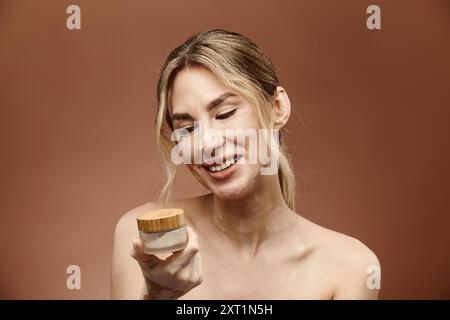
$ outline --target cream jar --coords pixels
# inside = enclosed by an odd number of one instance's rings
[[[187,244],[187,233],[184,215],[184,210],[179,208],[169,208],[145,212],[137,217],[137,221],[140,237],[144,245],[144,253],[149,254],[162,254],[175,252],[184,249]]]

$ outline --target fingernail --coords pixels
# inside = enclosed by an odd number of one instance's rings
[[[137,249],[138,244],[138,240],[137,239],[133,239],[133,248],[136,249]]]

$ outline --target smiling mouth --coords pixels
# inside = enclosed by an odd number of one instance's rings
[[[237,163],[242,156],[243,155],[235,155],[234,158],[226,160],[225,162],[221,164],[207,165],[202,165],[210,172],[220,172],[225,170]]]

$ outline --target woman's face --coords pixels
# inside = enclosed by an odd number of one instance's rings
[[[249,139],[237,139],[234,134],[241,128],[240,133],[254,131],[257,136],[260,128],[256,111],[256,107],[221,83],[214,74],[207,69],[202,67],[186,68],[179,72],[174,81],[171,100],[172,109],[170,113],[175,131],[182,128],[184,133],[178,140],[178,145],[190,150],[189,161],[184,160],[189,169],[199,182],[221,199],[238,199],[244,197],[254,191],[260,175],[260,167],[259,160],[253,161],[255,155],[250,155],[249,148],[253,154],[255,149],[249,147]]]

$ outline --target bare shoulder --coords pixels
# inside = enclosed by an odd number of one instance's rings
[[[137,228],[136,219],[139,215],[145,212],[155,210],[162,209],[163,207],[162,205],[156,202],[149,202],[136,207],[131,209],[121,216],[116,225],[116,235],[124,232],[128,232],[133,229]]]
[[[360,240],[354,237],[328,229],[313,223],[308,220],[307,224],[312,233],[317,253],[322,263],[326,265],[332,280],[335,285],[335,299],[375,299],[378,297],[379,283],[378,279],[372,279],[371,276],[377,276],[381,277],[381,268],[379,259],[373,251]]]
[[[305,218],[301,217],[302,232],[307,234],[319,252],[336,263],[354,263],[358,262],[362,263],[379,264],[378,258],[372,250],[357,238],[335,231],[319,225]]]
[[[360,240],[354,237],[322,227],[321,228],[323,233],[323,237],[327,244],[325,247],[326,252],[331,255],[331,257],[335,262],[344,267],[379,264],[378,258],[372,250]]]

